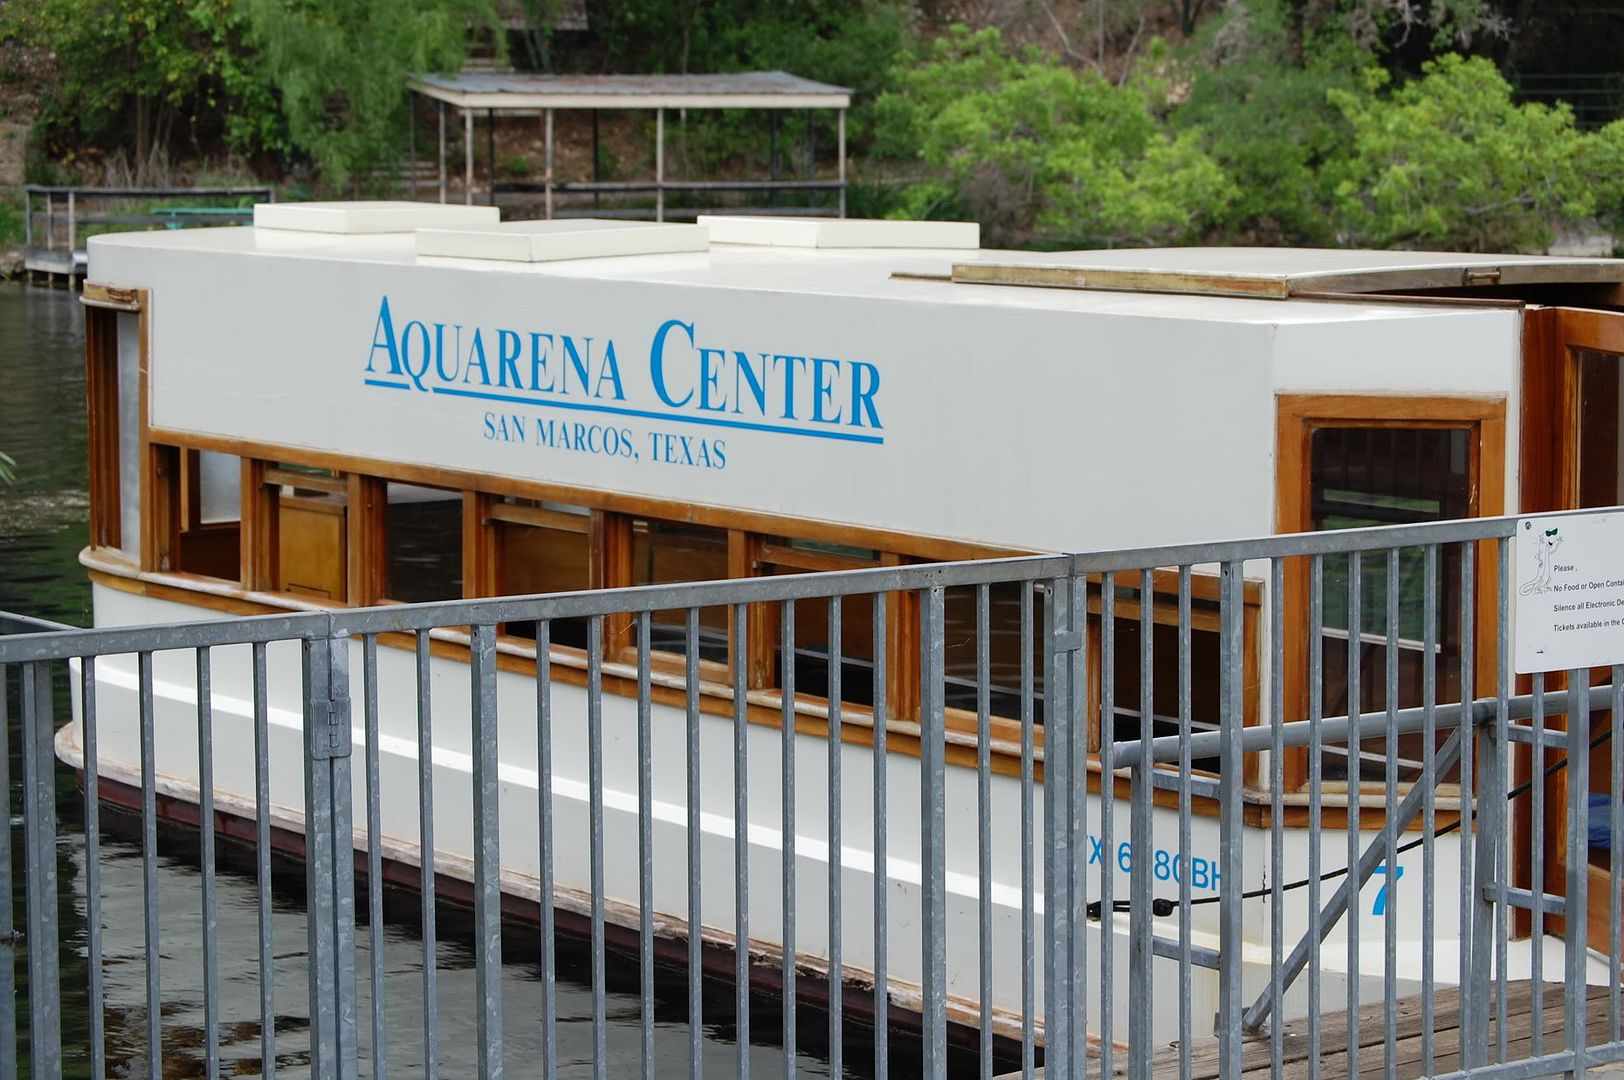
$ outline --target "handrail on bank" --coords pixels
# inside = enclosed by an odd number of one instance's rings
[[[170,200],[258,198],[268,202],[276,202],[276,188],[272,185],[240,185],[193,187],[156,187],[23,184],[25,247],[35,248],[35,214],[44,213],[43,250],[57,250],[57,202],[65,198],[66,249],[73,252],[77,248],[82,227],[107,224],[125,225],[138,224],[175,226],[174,210],[123,214],[84,214],[79,206],[81,201],[141,200],[154,202]],[[216,219],[235,215],[251,219],[252,207],[202,207],[213,212]],[[43,211],[35,211],[35,198],[44,199]]]

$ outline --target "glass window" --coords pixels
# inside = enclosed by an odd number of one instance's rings
[[[580,507],[507,497],[493,506],[490,513],[495,543],[495,591],[497,595],[524,595],[588,590],[590,586],[591,512]],[[587,644],[587,619],[561,619],[553,621],[549,629],[550,643],[584,649]],[[506,623],[502,632],[534,640],[536,633],[534,621]]]
[[[1140,619],[1123,614],[1130,610],[1138,614],[1139,590],[1118,587],[1118,610],[1113,622],[1113,727],[1116,740],[1137,740],[1141,733],[1141,667],[1142,629]],[[1195,625],[1204,616],[1216,620],[1217,606],[1192,599],[1192,624],[1190,634],[1190,732],[1218,731],[1220,719],[1221,668],[1220,633]],[[1169,597],[1171,611],[1158,611],[1151,638],[1153,737],[1174,736],[1180,734],[1179,635],[1175,598]],[[1219,771],[1218,758],[1192,759],[1192,769],[1214,773]],[[1090,634],[1100,633],[1100,622],[1091,619]]]
[[[1624,505],[1624,469],[1619,468],[1624,459],[1624,381],[1620,377],[1621,356],[1590,350],[1576,350],[1579,380],[1578,451],[1578,506],[1582,508]]]
[[[841,701],[871,707],[874,688],[873,640],[874,598],[869,595],[855,595],[842,598],[840,625],[840,655]],[[758,564],[766,575],[858,569],[880,565],[878,551],[842,544],[775,536],[763,537]],[[830,691],[830,600],[820,598],[796,601],[795,612],[793,666],[795,692],[828,699]],[[781,617],[774,611],[771,633],[774,640],[773,669],[777,687],[785,684],[785,649],[778,639]]]
[[[457,599],[463,596],[462,521],[463,498],[460,492],[392,482],[386,484],[386,597],[399,602],[419,602]]]
[[[1312,434],[1310,469],[1312,527],[1317,530],[1438,521],[1472,516],[1473,433],[1465,427],[1319,427]],[[1385,552],[1360,555],[1358,696],[1362,713],[1386,709],[1389,563]],[[1398,708],[1420,706],[1428,657],[1425,652],[1425,550],[1414,548],[1401,551],[1397,568]],[[1328,557],[1324,560],[1323,715],[1344,715],[1348,708],[1350,642],[1356,633],[1349,620],[1351,557]],[[1461,648],[1460,591],[1461,557],[1459,544],[1440,548],[1436,661],[1437,701],[1458,698]],[[1385,741],[1367,739],[1362,742],[1360,777],[1369,780],[1385,779]],[[1420,775],[1421,737],[1403,737],[1396,757],[1401,780]],[[1328,779],[1347,779],[1350,773],[1346,748],[1327,748],[1323,775]]]
[[[728,533],[725,529],[639,517],[631,522],[631,585],[670,584],[728,578]],[[723,663],[728,661],[729,612],[726,607],[714,607],[701,610],[698,647],[701,660]],[[685,612],[680,609],[653,613],[650,629],[651,646],[657,651],[685,654]],[[635,628],[628,630],[627,645],[635,645]]]
[[[1033,587],[1027,584],[1007,582],[988,587],[987,638],[988,697],[990,714],[1019,722],[1022,715],[1022,592]],[[944,653],[945,705],[975,714],[979,709],[978,590],[973,587],[947,588],[944,599]],[[1034,720],[1043,723],[1043,596],[1034,595],[1031,607],[1031,638],[1025,645],[1031,656]]]

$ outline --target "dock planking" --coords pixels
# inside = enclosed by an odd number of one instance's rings
[[[1361,1007],[1357,1019],[1357,1065],[1359,1078],[1391,1077],[1403,1080],[1454,1072],[1460,1068],[1460,994],[1458,988],[1446,988],[1433,994],[1432,1066],[1424,1060],[1422,997],[1417,996]],[[1278,1076],[1282,1080],[1306,1080],[1309,1076],[1309,1019],[1289,1020],[1281,1030],[1281,1060],[1278,1073],[1274,1071],[1272,1043],[1267,1035],[1246,1042],[1242,1049],[1242,1075],[1257,1078]],[[1506,993],[1507,1026],[1503,1059],[1498,1022],[1490,1015],[1488,1060],[1514,1062],[1533,1056],[1532,981],[1508,981]],[[1345,1011],[1320,1016],[1320,1076],[1324,1080],[1349,1080],[1349,1017]],[[1566,991],[1562,983],[1545,983],[1541,1030],[1544,1055],[1564,1049],[1564,1013]],[[1608,1043],[1612,1029],[1607,986],[1589,986],[1585,1013],[1587,1046]],[[1215,1036],[1196,1040],[1189,1049],[1188,1080],[1219,1080],[1220,1047]],[[1156,1052],[1151,1062],[1152,1075],[1160,1080],[1180,1080],[1180,1048],[1172,1043]],[[1390,1007],[1395,1018],[1395,1034],[1390,1063],[1385,1020]],[[1113,1076],[1127,1075],[1126,1052],[1120,1048],[1114,1063]],[[1091,1057],[1088,1077],[1099,1080],[1099,1060]],[[1001,1080],[1012,1080],[1021,1074],[1014,1071]]]

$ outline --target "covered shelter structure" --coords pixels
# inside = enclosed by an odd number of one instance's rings
[[[540,115],[544,133],[543,192],[545,217],[554,217],[556,194],[653,192],[655,220],[665,220],[668,192],[753,191],[835,191],[838,216],[846,216],[846,113],[851,101],[851,89],[820,83],[780,71],[719,74],[648,75],[550,75],[503,73],[423,74],[408,76],[408,88],[434,103],[438,118],[439,201],[448,201],[448,111],[459,110],[464,130],[465,202],[474,202],[475,118],[484,113],[491,163],[489,199],[494,205],[497,192],[494,146],[496,117],[503,115]],[[665,168],[665,112],[674,109],[834,110],[837,115],[837,172],[834,178],[805,177],[740,180],[672,180]],[[555,173],[554,113],[562,109],[579,109],[596,110],[652,110],[655,114],[654,177],[650,180],[604,180],[595,173],[593,180],[560,182]],[[777,124],[774,120],[772,161],[776,164]]]

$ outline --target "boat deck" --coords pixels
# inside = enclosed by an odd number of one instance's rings
[[[1393,1070],[1388,1073],[1385,1028],[1386,1002],[1363,1006],[1359,1012],[1357,1065],[1359,1077],[1391,1077],[1400,1080],[1450,1073],[1460,1069],[1460,997],[1458,988],[1439,989],[1434,995],[1433,1066],[1429,1069],[1423,1059],[1421,995],[1403,998],[1394,1005],[1396,1035]],[[1506,1061],[1517,1061],[1532,1056],[1531,980],[1508,982]],[[1350,1077],[1347,1012],[1322,1015],[1319,1077],[1330,1080]],[[1301,1018],[1283,1025],[1281,1077],[1291,1080],[1309,1077],[1309,1021]],[[1549,1054],[1563,1049],[1565,992],[1563,984],[1547,982],[1543,1001],[1543,1052]],[[1608,987],[1588,987],[1586,1044],[1595,1045],[1609,1041]],[[1208,1037],[1196,1039],[1190,1050],[1188,1080],[1219,1080],[1219,1040]],[[1266,1037],[1244,1044],[1242,1075],[1261,1079],[1273,1075],[1271,1040]],[[1151,1072],[1159,1080],[1180,1080],[1180,1054],[1175,1044],[1154,1055]],[[1491,1018],[1489,1061],[1498,1060],[1499,1033],[1496,1021]],[[1118,1051],[1113,1064],[1113,1076],[1127,1075],[1126,1053]],[[1091,1058],[1088,1077],[1100,1078],[1100,1061]],[[1020,1077],[1018,1072],[1009,1074],[1003,1080]]]

